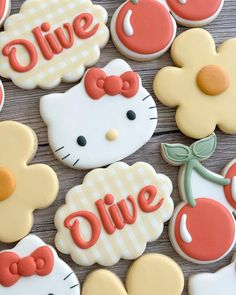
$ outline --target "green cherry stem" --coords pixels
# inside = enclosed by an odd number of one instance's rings
[[[138,4],[139,0],[129,0],[134,4]]]
[[[198,160],[194,159],[191,160],[185,163],[185,168],[184,185],[185,195],[188,203],[191,207],[195,207],[196,206],[196,202],[193,195],[192,187],[191,182],[192,174],[193,170],[196,170],[203,178],[208,180],[209,181],[217,184],[223,186],[230,184],[230,179],[226,179],[222,176],[215,174],[211,172],[203,166],[201,164]]]

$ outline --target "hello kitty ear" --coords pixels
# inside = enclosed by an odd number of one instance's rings
[[[115,75],[119,76],[126,72],[133,71],[132,69],[127,62],[121,59],[116,59],[112,61],[108,64],[108,65],[103,68],[105,69],[103,69],[108,76]]]
[[[36,249],[40,247],[45,246],[45,244],[41,239],[36,236],[31,234],[32,235],[29,235],[24,238],[17,244],[13,250],[22,256],[28,256],[30,252],[31,253]]]
[[[62,100],[65,96],[65,94],[57,93],[53,94],[51,94],[41,97],[40,102],[40,113],[43,120],[46,124],[47,125],[49,125],[51,121],[53,121],[54,116],[56,120],[57,116],[58,118],[58,115],[56,111]]]

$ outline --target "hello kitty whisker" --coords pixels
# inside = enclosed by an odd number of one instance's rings
[[[72,289],[80,285],[78,284],[74,285],[69,288]]]
[[[61,159],[64,160],[70,156],[72,154],[67,154],[66,156]]]
[[[77,162],[78,163],[80,159],[77,159],[73,165],[73,167],[76,166]]]
[[[150,97],[152,96],[150,95],[147,96],[142,99],[144,101]]]
[[[150,118],[150,120],[158,120],[158,118]]]
[[[60,150],[64,149],[64,146],[60,147],[59,149],[55,150],[55,152],[59,152]]]
[[[149,109],[156,109],[158,107],[156,106],[151,106],[153,107],[149,107]]]
[[[66,276],[63,280],[65,280],[69,278],[73,273],[72,271],[71,273]]]

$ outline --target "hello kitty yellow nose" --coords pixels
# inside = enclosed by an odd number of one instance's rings
[[[108,141],[114,141],[119,137],[119,133],[116,129],[112,129],[108,131],[105,136]]]

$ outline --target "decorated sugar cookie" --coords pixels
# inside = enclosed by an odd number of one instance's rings
[[[236,257],[235,255],[231,264],[225,267],[217,272],[213,274],[209,273],[204,273],[195,275],[190,278],[189,287],[189,294],[192,295],[207,295],[211,294],[218,295],[225,295],[223,294],[231,295],[235,295],[236,293]]]
[[[13,249],[7,250],[0,252],[0,294],[3,295],[29,294],[40,295],[55,295],[59,294],[68,295],[80,295],[80,286],[77,278],[72,269],[63,261],[59,258],[56,252],[52,247],[47,245],[39,238],[33,235],[29,235],[18,243]]]
[[[8,243],[18,241],[29,233],[33,224],[33,210],[47,207],[53,203],[58,193],[58,180],[56,174],[49,166],[40,164],[28,165],[34,156],[37,150],[37,138],[32,129],[22,124],[10,121],[0,122],[0,136],[1,140],[0,145],[0,225],[0,241]]]
[[[177,107],[176,116],[176,123],[180,130],[187,136],[198,139],[206,137],[213,133],[217,125],[225,133],[236,134],[236,125],[235,114],[236,102],[235,97],[236,85],[235,58],[234,54],[236,46],[236,38],[228,40],[224,43],[216,50],[215,43],[211,35],[206,31],[202,29],[192,29],[183,33],[174,40],[171,55],[177,67],[167,67],[161,70],[157,75],[154,82],[154,90],[159,100],[164,104],[170,107]]]
[[[1,27],[6,19],[9,15],[11,10],[11,0],[0,0],[0,27]]]
[[[157,173],[149,164],[141,162],[137,163],[132,166],[120,162],[111,165],[107,168],[103,169],[95,169],[87,174],[82,184],[73,188],[67,193],[65,205],[59,208],[55,216],[55,224],[58,231],[56,235],[55,241],[57,249],[63,253],[71,255],[71,257],[77,264],[87,266],[97,263],[104,266],[110,266],[116,264],[121,258],[126,259],[135,259],[141,255],[145,250],[147,243],[157,240],[163,232],[163,223],[170,219],[173,212],[173,201],[170,195],[172,191],[172,184],[170,180],[167,176]]]
[[[72,1],[64,0],[26,0],[23,4],[19,13],[9,17],[5,23],[5,31],[0,34],[0,75],[6,78],[9,78],[18,86],[25,89],[34,89],[36,86],[47,89],[55,87],[61,82],[74,82],[82,77],[86,66],[90,66],[96,63],[100,55],[100,48],[105,46],[109,38],[109,31],[105,24],[106,24],[108,16],[106,10],[102,7],[98,5],[94,5],[90,0],[76,0]]]
[[[126,284],[126,289],[120,279],[114,274],[107,270],[97,270],[88,275],[83,286],[82,295],[111,295],[109,294],[118,295],[155,295],[159,294],[172,295],[181,295],[184,287],[184,278],[182,270],[180,268],[173,260],[166,256],[158,254],[147,254],[137,260],[130,268],[127,275]]]
[[[165,0],[170,9],[172,14],[179,24],[189,27],[197,27],[204,26],[215,20],[221,11],[224,3],[224,0],[186,0]]]
[[[111,25],[111,32],[114,44],[122,54],[132,59],[141,61],[152,60],[162,55],[168,50],[176,35],[176,23],[165,4],[161,1],[151,0],[128,0],[117,9],[112,18]]]
[[[132,154],[142,147],[151,137],[156,129],[157,121],[157,112],[156,105],[150,94],[142,85],[141,79],[137,73],[132,71],[129,65],[123,60],[118,59],[112,61],[103,69],[97,68],[93,68],[87,71],[82,81],[77,85],[63,94],[53,94],[47,95],[41,98],[40,107],[41,116],[48,127],[48,134],[50,146],[56,157],[66,165],[72,168],[79,169],[90,169],[104,166],[122,159]]]
[[[221,259],[230,252],[235,243],[236,236],[235,219],[232,213],[236,208],[236,201],[234,198],[236,170],[235,161],[228,165],[225,169],[223,176],[213,173],[202,166],[201,162],[212,155],[216,146],[216,136],[213,134],[207,138],[198,141],[189,147],[181,144],[162,144],[162,151],[163,156],[171,165],[181,166],[179,177],[179,191],[183,202],[178,205],[171,220],[169,230],[171,241],[176,251],[186,259],[192,262],[205,264],[214,262]]]

